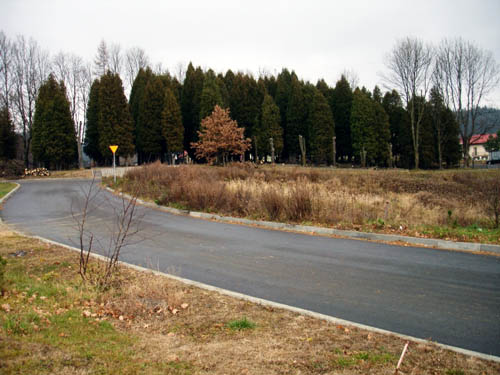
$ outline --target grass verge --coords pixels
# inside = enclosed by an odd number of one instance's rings
[[[0,297],[0,374],[34,373],[38,374],[243,374],[392,374],[404,343],[400,338],[378,334],[351,327],[341,326],[282,310],[261,306],[183,284],[167,278],[125,268],[120,268],[119,281],[109,292],[101,293],[82,283],[77,275],[78,259],[76,253],[10,232],[0,226],[0,255],[7,259],[4,294]],[[400,371],[407,374],[499,374],[500,364],[448,351],[430,344],[411,344]]]
[[[0,182],[0,199],[2,198],[15,188],[16,184],[7,182]]]

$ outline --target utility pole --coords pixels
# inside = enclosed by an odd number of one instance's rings
[[[272,160],[272,164],[276,163],[275,162],[275,150],[272,136],[271,138],[269,138],[271,153]]]
[[[302,158],[302,166],[306,166],[306,151],[305,138],[301,135],[299,135],[299,144],[301,152]]]
[[[333,142],[333,167],[336,167],[336,136],[334,136],[332,140]]]

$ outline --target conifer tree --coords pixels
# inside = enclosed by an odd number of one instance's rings
[[[143,162],[152,162],[159,159],[163,160],[166,149],[161,122],[165,98],[165,90],[161,77],[153,76],[146,85],[142,99],[139,108],[139,114],[137,130],[137,150],[142,156]]]
[[[392,150],[393,157],[397,166],[403,168],[409,169],[411,164],[413,163],[412,150],[412,142],[410,129],[410,120],[408,112],[404,109],[402,101],[396,90],[391,91],[393,92],[388,92],[384,95],[383,102],[383,107],[389,118],[390,129]]]
[[[135,145],[137,150],[138,156],[138,160],[139,164],[143,164],[144,155],[141,153],[140,148],[137,143],[140,137],[138,135],[140,131],[139,128],[140,127],[139,123],[140,107],[143,100],[145,89],[149,81],[153,78],[153,73],[149,67],[145,69],[141,68],[140,69],[133,83],[130,95],[129,106],[134,126],[134,135]]]
[[[372,104],[375,117],[375,121],[372,125],[374,129],[374,133],[376,138],[376,151],[373,159],[375,164],[379,166],[387,167],[389,158],[389,146],[391,138],[389,118],[381,103],[382,98],[380,90],[375,96],[375,89]]]
[[[334,123],[332,113],[329,105],[326,99],[320,91],[316,89],[314,95],[310,112],[308,118],[310,152],[312,160],[317,164],[332,163],[333,149]]]
[[[184,127],[184,148],[189,151],[193,155],[194,153],[191,148],[191,143],[196,141],[199,137],[197,132],[200,126],[200,109],[201,93],[203,88],[204,74],[200,67],[195,68],[191,62],[187,69],[182,92],[181,101],[181,108]]]
[[[134,145],[133,124],[121,80],[118,74],[109,72],[101,77],[98,91],[99,95],[98,102],[99,104],[98,119],[99,149],[104,158],[110,163],[112,159],[112,154],[108,145],[119,145],[116,155],[127,157],[133,155],[135,149]]]
[[[261,92],[257,83],[253,77],[239,73],[234,78],[232,84],[232,88],[229,94],[230,96],[230,102],[229,104],[232,118],[245,128],[245,136],[252,137],[259,120],[260,110],[264,93]]]
[[[275,155],[279,157],[283,148],[283,130],[280,124],[280,118],[281,120],[279,109],[272,98],[269,94],[265,94],[261,110],[260,121],[256,130],[255,136],[257,140],[258,152],[259,157],[263,157],[269,155],[271,155],[270,138],[272,138],[275,151]]]
[[[32,147],[33,156],[36,161],[48,168],[57,168],[55,169],[67,168],[75,164],[78,158],[76,137],[72,118],[64,84],[57,82],[51,73],[48,78],[40,87],[35,106]]]
[[[212,113],[216,105],[218,105],[223,108],[225,105],[223,102],[221,91],[219,86],[217,83],[215,75],[213,71],[209,70],[205,75],[202,92],[201,91],[200,108],[200,114],[199,118],[203,119],[208,116]]]
[[[274,98],[275,102],[280,109],[281,125],[283,129],[283,139],[285,140],[287,137],[287,128],[286,130],[287,118],[288,102],[290,94],[290,91],[292,76],[295,76],[295,73],[290,73],[287,69],[283,69],[281,73],[278,76],[276,82],[276,89]],[[283,155],[286,159],[288,155],[287,145],[284,140]]]
[[[354,155],[363,164],[365,160],[367,165],[386,165],[390,138],[388,118],[380,104],[372,100],[367,93],[362,90],[356,89],[353,95],[353,100],[351,116],[351,129],[352,143]]]
[[[97,78],[92,84],[90,91],[86,115],[86,128],[84,142],[84,152],[98,164],[102,164],[104,160],[103,156],[101,153],[99,145],[99,132],[98,128],[99,106],[99,81]]]
[[[10,118],[9,110],[8,110],[7,106],[3,106],[0,110],[0,160],[5,159],[7,160],[14,159],[16,155],[16,135],[14,130],[14,126]]]
[[[285,150],[290,161],[295,161],[300,153],[298,138],[301,134],[308,142],[307,125],[306,127],[307,113],[307,108],[304,96],[303,84],[293,75],[291,81],[290,92],[288,101],[286,118],[287,120],[285,127]]]
[[[434,138],[435,141],[436,161],[441,169],[444,162],[449,166],[457,164],[460,159],[459,128],[456,118],[451,110],[444,105],[443,99],[438,89],[435,87],[431,89],[428,112],[431,118]]]
[[[352,156],[353,156],[351,134],[351,111],[353,98],[353,94],[349,83],[343,74],[340,79],[336,84],[330,98],[330,105],[332,112],[335,125],[336,141],[336,152],[338,160],[345,160],[350,161]]]
[[[182,123],[181,110],[178,101],[173,92],[170,88],[167,88],[165,93],[163,110],[162,115],[162,130],[166,145],[167,151],[171,153],[180,152],[184,149],[183,141],[184,137],[184,128]]]

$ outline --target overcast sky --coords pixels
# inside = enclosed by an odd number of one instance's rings
[[[344,70],[354,71],[358,75],[360,84],[372,90],[375,84],[383,85],[379,75],[385,71],[384,58],[399,37],[413,36],[435,44],[445,37],[461,37],[493,52],[496,60],[500,64],[500,0],[421,0],[417,1],[397,0],[370,1],[352,0],[337,1],[307,0],[298,1],[248,0],[244,1],[196,0],[159,1],[149,0],[0,0],[0,28],[11,38],[19,34],[36,39],[42,47],[54,54],[60,51],[75,53],[90,61],[94,58],[98,44],[103,39],[108,43],[119,43],[124,50],[135,45],[143,48],[154,63],[162,62],[163,66],[172,69],[178,62],[190,62],[222,73],[228,69],[253,72],[257,76],[261,68],[275,74],[283,67],[295,70],[300,78],[314,82],[321,77],[332,87]],[[500,108],[500,92],[498,88],[485,103]]]

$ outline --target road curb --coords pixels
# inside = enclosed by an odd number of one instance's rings
[[[500,363],[500,357],[473,351],[419,338],[354,322],[304,309],[251,296],[206,284],[177,276],[128,263],[120,260],[119,264],[141,272],[147,272],[181,282],[185,284],[224,295],[264,306],[290,311],[302,315],[329,322],[338,325],[353,327],[372,332],[391,336],[418,344],[434,345],[442,349],[449,350],[461,354]],[[16,232],[25,236],[39,240],[46,243],[62,247],[71,251],[80,252],[80,249],[38,236],[32,236],[16,230]],[[97,254],[89,254],[94,258],[106,261],[107,257]]]
[[[412,237],[392,234],[384,234],[333,229],[329,228],[263,221],[232,217],[200,212],[178,209],[159,205],[139,199],[136,202],[144,206],[172,214],[188,216],[195,218],[251,226],[257,226],[263,228],[275,230],[332,236],[340,237],[348,239],[390,242],[398,242],[415,246],[423,246],[446,250],[455,250],[472,253],[487,252],[500,254],[500,245],[487,244],[481,243],[459,242],[437,239]],[[133,198],[125,193],[117,192],[109,187],[105,187],[106,190],[114,194],[122,195],[128,199]]]

